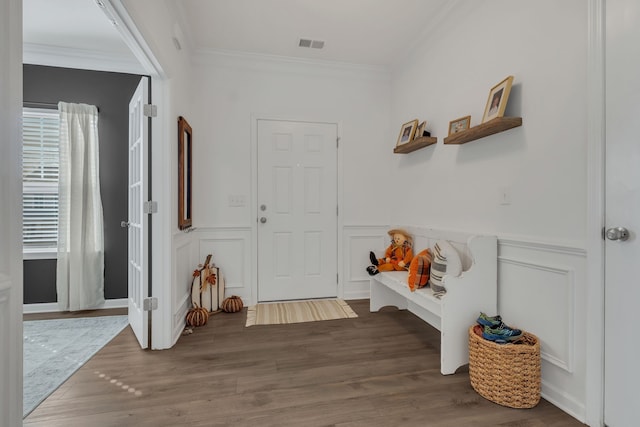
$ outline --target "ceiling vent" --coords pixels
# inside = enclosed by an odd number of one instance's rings
[[[322,49],[324,46],[325,42],[321,40],[315,40],[300,38],[298,46],[300,47],[307,48]]]

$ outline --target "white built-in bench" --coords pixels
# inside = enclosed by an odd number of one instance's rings
[[[462,273],[456,277],[445,275],[442,281],[447,293],[437,299],[429,286],[411,292],[407,283],[408,272],[404,271],[382,272],[370,278],[370,312],[376,312],[386,305],[408,310],[441,332],[441,371],[443,375],[453,374],[460,367],[468,363],[468,328],[475,323],[480,311],[494,316],[497,312],[497,236],[471,234],[467,233],[414,227],[403,227],[412,234],[414,240],[413,249],[414,255],[429,247],[433,254],[433,245],[440,239],[449,241],[460,255],[462,266]]]

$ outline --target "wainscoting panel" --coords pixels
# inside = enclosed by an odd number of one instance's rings
[[[203,262],[208,254],[212,254],[212,260],[224,276],[226,289],[225,296],[236,295],[241,297],[247,306],[252,301],[251,288],[252,268],[251,259],[251,228],[225,228],[217,229],[207,228],[194,231],[199,241],[199,263]]]
[[[345,261],[342,266],[344,270],[342,275],[344,299],[356,299],[369,298],[370,294],[369,281],[369,276],[366,271],[366,267],[370,265],[369,252],[372,251],[378,256],[382,256],[386,248],[389,244],[388,227],[372,226],[345,226],[343,229],[343,246],[345,249]]]
[[[528,310],[524,307],[519,307],[517,315],[522,323],[528,324],[528,331],[553,331],[552,335],[542,332],[537,334],[541,341],[541,357],[551,363],[571,373],[573,364],[573,339],[575,332],[575,312],[574,308],[575,294],[574,271],[565,267],[557,267],[502,257],[499,262],[499,275],[502,288],[498,298],[505,303],[500,305],[499,311],[505,314],[505,319],[510,310],[507,306],[513,306],[512,301],[526,301],[526,307],[544,307],[544,310]]]
[[[542,397],[579,419],[583,419],[585,411],[586,352],[586,251],[574,243],[554,243],[515,238],[498,237],[498,311],[506,323],[535,334],[540,339],[542,364]]]
[[[187,311],[191,308],[191,301],[190,294],[192,278],[192,274],[197,265],[198,246],[196,240],[193,236],[192,231],[188,233],[178,233],[174,235],[173,244],[175,261],[174,280],[175,286],[172,287],[173,291],[173,332],[174,343],[178,339],[185,325],[185,319]]]

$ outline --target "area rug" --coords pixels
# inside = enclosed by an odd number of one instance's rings
[[[102,316],[68,319],[23,321],[23,417],[27,416],[45,399],[63,383],[78,369],[128,325],[128,316]]]
[[[308,322],[359,317],[357,315],[345,301],[340,299],[331,299],[329,300],[314,300],[272,303],[261,303],[248,308],[246,326],[261,325],[284,324]]]

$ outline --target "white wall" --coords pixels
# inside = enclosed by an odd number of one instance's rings
[[[415,183],[430,183],[429,194],[442,203],[434,203],[434,199],[421,201],[421,209],[403,209],[403,216],[406,222],[415,222],[426,216],[434,225],[459,227],[462,223],[474,229],[582,242],[585,235],[586,213],[586,149],[586,4],[578,0],[555,2],[497,1],[461,2],[453,15],[433,29],[427,42],[394,73],[392,92],[392,122],[399,130],[401,124],[417,116],[430,122],[433,135],[439,137],[439,144],[412,155],[393,157],[399,179]],[[473,126],[480,122],[490,89],[508,75],[515,77],[506,115],[523,117],[523,127],[460,146],[443,146],[442,139],[447,136],[448,121],[470,114]],[[499,205],[499,188],[505,186],[511,189],[512,205]],[[398,204],[407,206],[407,199],[402,195],[396,198]]]
[[[389,169],[387,154],[394,148],[387,143],[392,133],[388,128],[390,98],[388,73],[381,69],[339,64],[330,64],[251,55],[233,55],[226,53],[207,53],[198,57],[192,71],[194,115],[190,118],[194,136],[194,234],[199,240],[199,260],[213,251],[213,258],[226,274],[228,293],[239,295],[248,303],[256,302],[252,290],[256,286],[254,232],[256,213],[254,204],[256,179],[252,166],[253,151],[252,144],[252,120],[265,117],[292,120],[324,121],[338,124],[340,138],[339,165],[340,230],[353,226],[387,224],[390,219],[390,207],[379,201],[387,196],[384,177]],[[229,195],[243,196],[247,204],[243,207],[229,207]],[[362,252],[363,263],[369,252]]]
[[[433,136],[438,136],[438,144],[407,155],[388,155],[395,180],[415,189],[410,195],[398,192],[393,199],[397,214],[392,223],[493,233],[499,236],[499,310],[506,322],[523,328],[539,336],[542,344],[543,396],[581,420],[585,418],[586,281],[587,111],[587,3],[579,0],[531,2],[527,1],[487,0],[458,3],[453,12],[433,27],[426,41],[394,71],[392,81],[391,125],[399,130],[402,124],[413,118],[427,121]],[[473,126],[480,123],[490,88],[509,75],[516,77],[505,116],[522,116],[524,126],[458,146],[444,145],[441,140],[447,135],[449,121],[470,114]],[[499,193],[505,186],[511,194],[511,205],[500,205]]]

